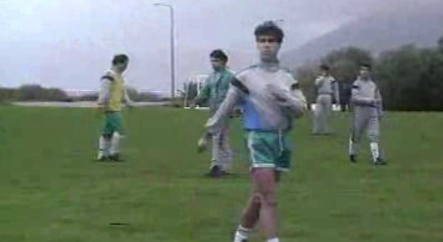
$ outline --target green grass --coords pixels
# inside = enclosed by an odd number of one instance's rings
[[[174,109],[140,109],[125,113],[128,137],[124,142],[124,149],[128,162],[115,164],[93,162],[96,152],[98,131],[102,122],[93,110],[76,109],[0,107],[0,242],[11,242],[189,242],[229,242],[250,188],[247,163],[240,125],[236,121],[233,133],[233,141],[237,156],[235,170],[240,176],[231,179],[211,180],[201,177],[208,167],[209,154],[199,155],[195,153],[195,143],[200,134],[207,113]],[[370,167],[367,144],[363,146],[359,165],[349,164],[346,156],[349,116],[338,113],[334,120],[336,136],[324,138],[310,136],[310,119],[306,117],[297,124],[293,133],[296,153],[295,164],[290,174],[284,177],[280,190],[281,234],[282,242],[443,242],[443,114],[431,113],[389,113],[384,121],[383,139],[390,165],[386,167]],[[253,241],[262,241],[257,232]],[[109,223],[123,223],[123,226],[113,226]]]

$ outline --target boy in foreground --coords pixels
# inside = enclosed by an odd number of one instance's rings
[[[268,242],[280,242],[277,227],[277,206],[278,202],[277,187],[281,172],[289,170],[291,155],[291,147],[288,134],[292,127],[292,119],[301,117],[306,108],[306,100],[302,93],[297,88],[297,82],[289,72],[280,67],[277,56],[284,37],[283,31],[273,22],[265,22],[255,29],[256,44],[260,55],[260,63],[240,72],[232,82],[226,98],[218,110],[208,122],[206,126],[210,134],[216,132],[229,117],[229,115],[238,104],[242,105],[244,114],[244,123],[251,166],[251,175],[253,183],[253,190],[235,235],[234,242],[248,242],[251,230],[260,222]]]
[[[122,133],[122,120],[121,116],[122,106],[122,102],[125,101],[128,106],[132,107],[133,103],[129,97],[125,87],[125,83],[122,75],[127,69],[129,62],[129,57],[123,54],[114,56],[111,69],[105,72],[101,79],[98,103],[97,103],[99,110],[105,115],[105,124],[99,140],[99,148],[98,161],[122,161],[120,154],[120,141]]]

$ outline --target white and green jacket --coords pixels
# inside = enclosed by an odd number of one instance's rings
[[[195,104],[200,105],[207,102],[212,113],[216,112],[226,97],[230,84],[234,78],[234,74],[227,69],[223,69],[218,71],[214,71],[206,80],[204,85],[197,98],[196,99]]]

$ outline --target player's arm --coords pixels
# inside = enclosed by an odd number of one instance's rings
[[[199,95],[194,99],[193,104],[193,105],[197,106],[197,105],[199,106],[208,101],[210,94],[211,88],[209,84],[209,80],[208,78],[205,82],[205,84],[200,91]]]
[[[218,129],[224,120],[228,119],[230,115],[246,94],[250,94],[248,90],[238,79],[234,79],[231,83],[226,97],[217,111],[207,122],[205,126],[209,132],[211,132]]]
[[[126,85],[124,88],[124,100],[126,105],[130,107],[133,107],[134,105],[134,101],[132,101],[129,95],[128,91],[128,87]]]
[[[301,89],[297,88],[296,88],[292,90],[291,91],[292,96],[291,94],[289,101],[289,107],[288,105],[289,110],[293,113],[293,117],[298,118],[300,118],[306,112],[307,108],[307,100]]]
[[[340,103],[340,96],[339,83],[338,81],[334,79],[332,83],[333,94],[336,102],[337,104]]]
[[[291,85],[290,89],[279,87],[276,85],[269,85],[268,88],[277,101],[279,105],[282,109],[285,114],[292,117],[299,118],[303,115],[307,108],[307,102],[305,96],[299,88],[298,83],[294,79],[294,83]]]
[[[242,114],[242,107],[241,107],[238,105],[237,105],[230,114],[230,118],[239,118]],[[229,81],[228,86],[231,86],[232,82],[237,80],[235,75],[232,73],[230,73],[229,77]],[[248,94],[249,92],[246,87],[243,86],[243,88]],[[223,101],[226,97],[226,94],[225,97],[224,96]]]
[[[314,83],[317,88],[321,86],[322,84],[323,86],[324,78],[325,77],[320,76],[318,77],[317,77]]]
[[[109,104],[111,96],[111,88],[113,79],[109,76],[103,76],[101,80],[101,84],[100,86],[98,102],[97,103],[99,108],[106,109],[109,107]]]
[[[382,117],[383,115],[384,110],[383,107],[383,99],[379,88],[377,86],[376,97],[376,101],[375,99],[377,109],[378,109],[379,116]]]

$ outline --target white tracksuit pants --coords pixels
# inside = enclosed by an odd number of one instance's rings
[[[212,162],[211,167],[215,165],[219,166],[222,170],[227,171],[232,168],[232,152],[229,143],[229,125],[227,121],[217,132],[213,134],[212,139]]]
[[[317,96],[316,107],[314,112],[314,116],[313,133],[316,134],[326,134],[331,132],[329,125],[329,120],[331,115],[332,107],[332,98],[330,94],[319,94],[318,98]]]
[[[357,155],[362,137],[366,130],[371,146],[371,151],[374,161],[378,158],[382,157],[379,146],[380,138],[380,116],[376,108],[371,107],[367,107],[355,106],[354,108],[352,129],[351,134],[349,149],[349,155]]]

